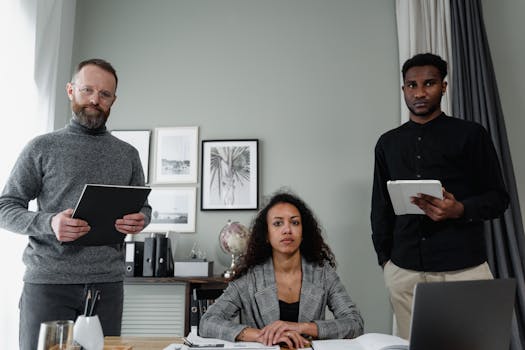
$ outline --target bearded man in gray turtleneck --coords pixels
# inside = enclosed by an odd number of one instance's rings
[[[116,97],[118,78],[115,70],[110,63],[101,59],[91,59],[82,62],[77,66],[71,82],[66,85],[66,91],[71,103],[72,119],[65,128],[34,138],[22,151],[11,173],[0,198],[0,226],[8,230],[28,236],[28,244],[23,254],[23,260],[25,264],[24,287],[20,301],[20,350],[35,350],[37,346],[40,322],[64,319],[74,320],[84,311],[87,290],[100,290],[101,297],[97,304],[97,312],[105,335],[120,335],[123,300],[124,258],[123,244],[100,246],[80,246],[61,244],[75,240],[89,232],[89,222],[72,218],[73,209],[86,183],[143,186],[145,180],[138,152],[135,148],[111,135],[105,125]],[[140,212],[127,215],[115,221],[115,229],[124,234],[137,234],[150,222],[151,208],[146,202]],[[28,202],[37,199],[38,211],[28,211]]]

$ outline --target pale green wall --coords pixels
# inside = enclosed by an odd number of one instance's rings
[[[391,328],[391,313],[382,277],[371,242],[369,219],[374,144],[381,133],[396,126],[399,120],[399,74],[394,2],[381,0],[352,1],[340,0],[207,0],[173,1],[78,0],[73,62],[96,56],[104,57],[114,64],[119,74],[118,99],[111,114],[109,127],[116,129],[152,129],[156,127],[198,125],[201,139],[258,138],[260,142],[260,193],[265,196],[282,186],[289,186],[312,206],[326,230],[327,238],[337,257],[340,276],[363,313],[367,332],[389,332]],[[197,233],[179,236],[176,256],[187,255],[194,240],[198,240],[210,259],[215,260],[217,274],[228,264],[228,258],[217,245],[217,233],[229,218],[248,224],[254,212],[202,212],[197,209]],[[59,128],[69,118],[68,114],[56,123]]]
[[[163,0],[78,0],[73,61],[96,56],[107,58],[116,66],[120,77],[119,98],[112,112],[109,127],[117,129],[151,129],[164,126],[196,125],[200,127],[200,139],[231,138],[259,138],[261,151],[260,192],[265,196],[281,186],[290,186],[313,207],[326,230],[328,239],[339,261],[339,274],[362,311],[366,322],[366,331],[390,332],[391,316],[383,281],[371,246],[369,219],[373,148],[378,135],[398,124],[398,58],[396,42],[394,2],[381,0]],[[521,36],[525,29],[520,15],[525,13],[525,2],[521,0],[492,1],[483,0],[485,22],[501,96],[520,196],[525,199],[525,160],[521,151],[525,146],[523,136],[525,102],[520,82],[525,81],[525,43]],[[248,224],[254,212],[202,212],[197,209],[197,233],[179,237],[176,256],[186,255],[195,239],[215,262],[217,274],[228,264],[228,258],[217,246],[217,233],[229,218]],[[54,127],[59,128],[70,118],[65,95],[62,101],[63,116],[57,116]]]
[[[525,217],[525,163],[525,139],[523,135],[525,128],[525,102],[524,93],[525,71],[524,67],[525,61],[525,41],[523,35],[525,31],[525,23],[522,18],[525,13],[525,0],[512,0],[498,1],[482,0],[486,30],[497,80],[512,156],[519,196],[522,201],[521,205],[522,218]]]

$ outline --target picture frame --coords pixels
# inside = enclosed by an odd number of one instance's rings
[[[153,183],[158,184],[197,183],[198,141],[198,126],[191,127],[177,127],[155,128]]]
[[[151,130],[112,130],[111,133],[114,136],[130,144],[138,150],[139,156],[143,169],[145,181],[147,185],[149,182],[149,168],[150,146]]]
[[[258,210],[258,139],[240,139],[238,140],[202,140],[202,146],[201,179],[202,183],[201,192],[201,210]]]
[[[196,187],[153,187],[148,199],[148,203],[152,208],[151,222],[144,230],[144,232],[195,232],[196,214]]]

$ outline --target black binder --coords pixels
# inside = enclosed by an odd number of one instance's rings
[[[155,276],[156,249],[156,237],[149,237],[144,239],[144,252],[143,267],[143,271],[142,276],[147,277],[151,277]]]
[[[190,326],[199,326],[200,320],[209,307],[215,300],[221,296],[223,292],[223,288],[214,288],[210,289],[206,288],[193,288],[191,292],[190,303]]]
[[[199,305],[196,292],[198,291],[194,288],[192,291],[191,295],[190,308],[190,327],[193,326],[199,327],[200,318],[199,315],[200,311],[199,309]]]
[[[126,242],[126,246],[125,257],[126,255],[125,264],[126,268],[125,275],[131,277],[142,276],[143,268],[144,246],[144,242]]]
[[[156,236],[156,260],[154,269],[156,277],[169,277],[174,275],[174,264],[171,247],[171,241],[169,237],[161,236]]]

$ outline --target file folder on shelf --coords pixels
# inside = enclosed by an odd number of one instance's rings
[[[173,258],[171,246],[171,241],[169,237],[157,236],[156,241],[155,267],[154,268],[156,277],[168,277],[173,276],[173,272],[174,266]]]
[[[143,269],[144,247],[144,242],[126,242],[125,253],[125,264],[126,268],[125,275],[131,277],[135,277],[142,276]]]
[[[156,252],[156,237],[148,237],[144,239],[144,252],[143,267],[143,271],[142,276],[147,277],[153,277],[155,272]]]

